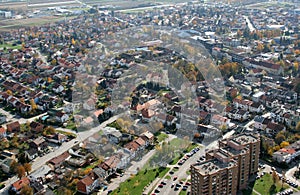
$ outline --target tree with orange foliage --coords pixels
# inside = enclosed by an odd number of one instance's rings
[[[11,90],[7,90],[6,93],[9,95],[13,95],[13,92]]]

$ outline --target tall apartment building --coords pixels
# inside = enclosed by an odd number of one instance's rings
[[[246,189],[248,185],[248,181],[249,177],[248,171],[250,166],[250,151],[248,148],[244,148],[240,150],[237,150],[229,146],[215,150],[209,151],[206,155],[206,159],[212,159],[216,158],[222,160],[226,154],[227,158],[231,159],[237,162],[238,168],[237,179],[238,177],[237,189],[239,190]],[[219,155],[222,154],[224,155]]]
[[[228,146],[229,146],[237,150],[239,150],[245,148],[249,148],[250,152],[250,162],[249,175],[252,175],[256,173],[258,169],[259,158],[260,150],[260,139],[259,135],[246,134],[245,132],[245,134],[241,134],[230,138],[219,141],[219,147],[222,148]]]
[[[243,134],[219,141],[219,148],[215,150],[212,150],[206,153],[206,161],[192,165],[191,166],[191,194],[195,195],[210,194],[222,194],[227,195],[231,194],[233,195],[237,193],[237,190],[241,190],[247,188],[249,176],[257,172],[260,148],[260,140],[259,136],[248,134]],[[215,179],[218,182],[214,182]]]
[[[213,160],[208,160],[204,162],[191,165],[191,195],[199,195],[216,194],[233,195],[237,193],[237,178],[238,166],[236,162],[232,160],[228,162],[224,161],[223,162],[217,159],[211,159]]]

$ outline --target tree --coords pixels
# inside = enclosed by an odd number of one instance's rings
[[[299,121],[296,126],[296,131],[300,131],[300,121]]]
[[[4,139],[0,140],[0,150],[1,150],[9,148],[10,144],[8,140],[7,139]]]
[[[289,146],[289,142],[285,141],[284,141],[280,144],[280,148],[284,148],[288,146]]]
[[[282,171],[282,187],[281,187],[283,190],[283,186],[285,179],[285,171]]]
[[[274,172],[273,170],[272,175],[273,185],[274,185],[278,182],[279,178],[275,170]]]
[[[57,61],[58,60],[54,59],[51,61],[51,65],[55,66],[56,64],[57,66]]]
[[[281,143],[285,140],[286,140],[286,138],[284,134],[282,133],[284,132],[280,132],[276,135],[275,140],[275,142],[279,145]]]
[[[257,45],[257,51],[262,52],[264,48],[263,44],[259,43]]]
[[[25,176],[25,170],[24,166],[20,165],[18,167],[17,165],[16,172],[16,173],[19,179],[20,179]]]
[[[28,175],[29,175],[29,171],[30,172],[32,168],[30,163],[26,163],[23,165],[25,170],[27,174]]]
[[[35,99],[30,99],[30,103],[32,110],[36,110],[38,108],[34,100]]]
[[[16,172],[16,167],[17,169],[18,164],[16,160],[13,160],[10,165],[10,171],[12,172]]]
[[[56,133],[56,132],[55,128],[51,126],[48,126],[44,129],[43,134],[44,135],[52,135]]]
[[[20,194],[23,195],[33,195],[33,190],[30,186],[26,185],[24,185],[21,190]]]
[[[11,90],[7,90],[6,93],[9,95],[13,95],[13,92]]]
[[[68,189],[65,187],[59,187],[57,190],[57,195],[72,195],[72,191]]]
[[[270,147],[267,152],[269,156],[272,156],[273,154],[273,149],[274,148]]]

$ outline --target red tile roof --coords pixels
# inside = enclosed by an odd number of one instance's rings
[[[22,189],[23,186],[31,184],[30,183],[30,182],[28,178],[27,177],[23,177],[23,178],[19,180],[12,184],[12,185],[18,192],[21,188]]]

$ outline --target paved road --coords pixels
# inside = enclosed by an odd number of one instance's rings
[[[243,16],[247,24],[250,31],[251,32],[255,31],[255,29],[250,20],[248,16]]]

